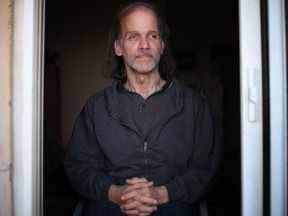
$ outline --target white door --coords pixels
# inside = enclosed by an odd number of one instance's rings
[[[240,38],[240,63],[241,107],[241,144],[242,186],[242,216],[261,216],[265,214],[273,216],[283,216],[287,215],[287,102],[286,104],[287,94],[286,84],[287,78],[286,68],[285,19],[285,11],[284,0],[273,0],[261,1],[261,3],[267,3],[267,34],[263,31],[261,37],[261,21],[260,4],[260,0],[239,0]],[[264,180],[270,182],[269,189],[270,199],[268,205],[270,205],[270,213],[264,212],[263,199],[263,154],[263,137],[270,137],[269,143],[270,156],[264,160],[270,160],[270,179]],[[262,39],[268,37],[268,62],[264,63],[268,65],[268,83],[269,95],[268,99],[269,113],[264,113],[263,112],[263,95],[262,91],[263,83],[262,79],[263,75],[262,62]],[[263,125],[263,118],[264,114],[268,117],[269,125]],[[269,136],[263,136],[264,127],[268,127]]]

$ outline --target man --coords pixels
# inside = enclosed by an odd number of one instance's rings
[[[201,95],[185,86],[171,76],[173,69],[173,61],[170,56],[168,44],[168,28],[152,5],[142,2],[136,2],[125,7],[117,14],[109,36],[108,57],[107,67],[105,73],[107,77],[113,78],[115,82],[110,86],[92,96],[87,102],[76,121],[64,164],[72,186],[81,196],[86,198],[84,209],[84,215],[139,215],[182,215],[197,215],[197,202],[206,194],[209,189],[219,164],[219,147],[214,128],[214,121],[206,101]]]

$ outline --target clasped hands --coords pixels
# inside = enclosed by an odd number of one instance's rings
[[[148,179],[135,177],[134,178],[126,180],[126,184],[122,186],[111,185],[109,189],[109,200],[116,203],[120,205],[122,212],[129,216],[146,216],[151,214],[157,210],[157,205],[168,202],[168,193],[166,187],[164,186],[155,187],[153,182],[146,180]]]

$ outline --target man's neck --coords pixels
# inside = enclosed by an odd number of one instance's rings
[[[145,99],[146,99],[152,94],[158,91],[164,86],[165,82],[160,76],[160,74],[159,73],[139,74],[138,72],[138,74],[128,75],[126,83],[124,85],[125,88],[132,92],[135,92],[139,94]]]

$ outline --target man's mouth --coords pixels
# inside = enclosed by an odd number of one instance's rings
[[[136,58],[151,58],[152,56],[153,55],[145,54],[139,54],[141,55],[136,55]]]

